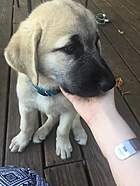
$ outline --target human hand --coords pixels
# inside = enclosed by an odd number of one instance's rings
[[[100,116],[102,112],[109,112],[113,111],[111,110],[115,108],[114,97],[114,88],[110,90],[104,94],[100,96],[96,97],[84,98],[74,95],[67,93],[61,88],[60,88],[65,97],[71,102],[76,110],[89,125],[94,116]]]

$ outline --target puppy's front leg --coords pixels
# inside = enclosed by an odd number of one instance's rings
[[[56,154],[62,158],[60,159],[66,159],[71,157],[72,148],[69,137],[70,130],[73,122],[73,120],[75,117],[76,113],[74,112],[66,112],[61,115],[60,116],[60,121],[59,125],[57,129],[56,146]]]
[[[58,121],[58,116],[48,115],[46,116],[48,117],[46,122],[36,131],[33,137],[33,142],[36,143],[41,143],[44,139],[45,141],[45,139],[55,125]]]
[[[31,139],[35,129],[35,122],[33,122],[35,117],[35,111],[31,109],[30,110],[26,107],[21,104],[19,104],[19,109],[21,118],[20,121],[20,131],[18,135],[13,138],[9,147],[9,148],[11,151],[12,152],[22,152],[24,149],[29,143]]]
[[[85,130],[82,125],[80,121],[80,117],[79,114],[77,114],[74,120],[72,125],[72,129],[74,137],[74,138],[77,142],[78,144],[82,145],[86,145],[87,141],[87,135]]]

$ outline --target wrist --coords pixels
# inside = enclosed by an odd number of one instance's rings
[[[125,121],[120,115],[116,109],[115,110],[109,113],[102,112],[101,116],[99,118],[98,116],[92,119],[91,125],[89,126],[98,144],[102,150],[103,153],[107,159],[111,156],[113,156],[115,147],[119,144],[125,140],[131,139],[136,137],[134,133],[129,127]]]
[[[93,103],[89,112],[89,124],[93,124],[93,121],[97,123],[97,122],[102,120],[103,121],[107,118],[111,119],[113,115],[114,118],[117,114],[118,116],[118,111],[117,111],[114,99],[114,89],[113,89],[107,93],[107,94],[97,98],[98,99],[93,100]]]
[[[105,106],[100,107],[96,107],[96,109],[94,109],[94,111],[90,114],[89,118],[89,122],[88,122],[90,126],[101,125],[103,124],[103,126],[106,122],[106,124],[110,124],[114,123],[113,120],[114,122],[114,118],[118,118],[119,113],[118,112],[115,105],[111,105],[113,106],[109,106],[103,107]]]

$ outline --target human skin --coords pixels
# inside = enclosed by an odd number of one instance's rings
[[[69,99],[77,111],[86,122],[91,130],[102,152],[108,161],[114,178],[118,186],[136,186],[140,185],[140,153],[138,153],[131,157],[125,160],[119,160],[114,151],[116,146],[125,140],[133,138],[137,137],[136,136],[125,121],[118,112],[115,105],[114,96],[114,89],[112,89],[105,94],[101,96],[92,98],[84,99],[74,95],[71,95],[67,93],[62,90],[63,94]]]

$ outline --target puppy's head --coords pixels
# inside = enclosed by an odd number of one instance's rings
[[[79,4],[70,0],[53,0],[53,1],[45,3],[36,8],[29,17],[23,22],[21,24],[17,32],[13,36],[8,46],[5,51],[5,56],[8,64],[16,70],[25,74],[31,79],[34,84],[41,84],[42,82],[41,77],[52,80],[59,85],[66,91],[83,97],[95,96],[112,88],[115,84],[115,80],[112,73],[101,56],[101,49],[99,36],[94,17],[91,12]]]

